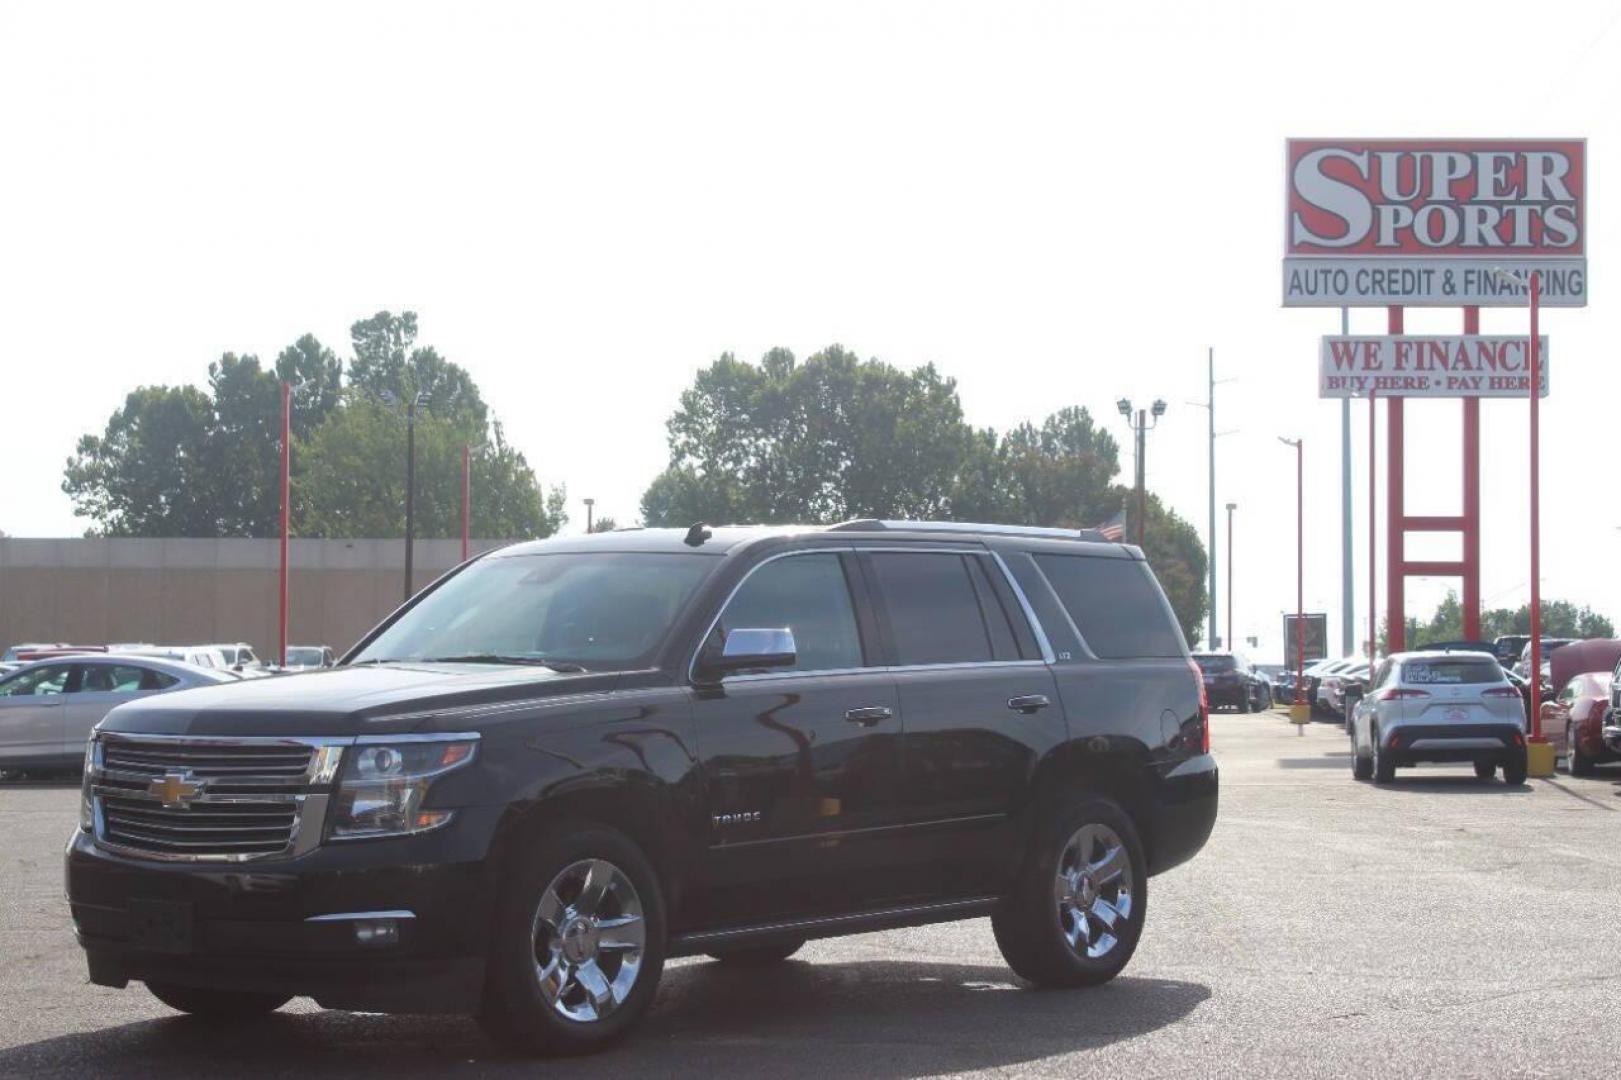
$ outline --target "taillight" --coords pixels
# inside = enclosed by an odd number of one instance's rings
[[[1379,701],[1390,701],[1402,699],[1421,698],[1426,698],[1430,696],[1429,692],[1417,689],[1396,687],[1384,690],[1378,696]]]
[[[1189,660],[1188,665],[1195,678],[1195,682],[1198,688],[1200,725],[1201,729],[1201,740],[1200,747],[1201,753],[1210,753],[1210,737],[1209,706],[1205,683],[1202,672],[1196,662]]]
[[[1487,689],[1483,693],[1483,697],[1509,698],[1520,699],[1522,696],[1519,690],[1511,686],[1498,686]]]

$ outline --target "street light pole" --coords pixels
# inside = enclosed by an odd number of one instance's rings
[[[405,537],[403,598],[408,602],[413,594],[414,496],[414,425],[417,405],[421,395],[417,393],[407,403],[407,447],[405,513]]]
[[[461,533],[461,559],[464,563],[469,556],[470,524],[470,463],[471,449],[468,444],[464,444],[462,450],[461,492],[462,496]]]
[[[1280,442],[1295,449],[1297,457],[1297,587],[1295,693],[1291,718],[1297,725],[1297,733],[1303,730],[1298,725],[1305,722],[1305,709],[1303,669],[1304,640],[1305,634],[1303,592],[1304,525],[1303,512],[1303,439],[1292,440],[1279,436]]]
[[[1227,633],[1226,647],[1232,652],[1236,646],[1233,629],[1233,612],[1235,604],[1233,588],[1233,514],[1238,504],[1229,501],[1226,505],[1227,515]]]
[[[285,670],[287,659],[289,600],[290,471],[290,432],[291,386],[288,382],[281,382],[281,452],[279,484],[280,490],[280,567],[278,591],[279,609],[278,636],[278,663]]]
[[[1135,481],[1137,504],[1137,545],[1142,548],[1145,537],[1146,509],[1146,432],[1154,427],[1167,409],[1164,399],[1155,399],[1150,410],[1137,410],[1134,420],[1132,403],[1127,397],[1117,400],[1117,409],[1132,429],[1134,438]],[[1148,423],[1151,414],[1154,423]]]

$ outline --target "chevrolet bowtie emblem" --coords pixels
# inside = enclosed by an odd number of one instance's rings
[[[182,808],[203,791],[203,785],[190,779],[189,773],[170,772],[159,778],[154,780],[145,788],[148,794],[158,797],[165,808]]]

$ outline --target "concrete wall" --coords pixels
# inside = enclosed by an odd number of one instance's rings
[[[279,541],[239,539],[0,539],[0,647],[21,642],[197,644],[246,641],[266,660],[275,654]],[[403,540],[294,540],[290,544],[289,643],[327,644],[341,653],[402,601],[404,548]],[[460,540],[416,540],[413,573],[415,587],[421,588],[460,560]],[[474,541],[474,552],[500,546],[497,541]]]

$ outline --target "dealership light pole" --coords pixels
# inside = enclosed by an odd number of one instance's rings
[[[462,448],[461,479],[461,561],[465,562],[469,556],[470,526],[470,474],[471,446],[465,443]]]
[[[1136,410],[1136,417],[1133,421],[1133,405],[1127,397],[1117,400],[1117,408],[1134,432],[1135,481],[1138,510],[1137,517],[1137,545],[1142,548],[1145,537],[1146,507],[1146,433],[1154,427],[1167,409],[1164,399],[1155,399],[1150,410]],[[1148,422],[1151,412],[1153,423]]]
[[[280,494],[280,564],[278,594],[279,617],[278,628],[278,663],[285,670],[287,660],[289,601],[290,470],[290,437],[291,385],[287,382],[281,382],[281,453],[279,482]]]
[[[1303,438],[1292,440],[1279,436],[1280,442],[1295,449],[1297,458],[1297,595],[1295,676],[1294,687],[1295,695],[1290,717],[1297,725],[1297,734],[1304,730],[1300,726],[1307,718],[1305,714],[1306,703],[1304,697],[1303,660],[1305,631],[1303,593],[1303,558],[1304,554],[1303,501]]]
[[[583,500],[587,513],[587,534],[593,533],[594,528],[594,517],[593,513],[594,503],[594,498],[588,497]]]
[[[1226,648],[1234,650],[1233,615],[1235,604],[1233,588],[1233,514],[1238,504],[1229,501],[1226,505],[1227,515],[1227,632]]]

